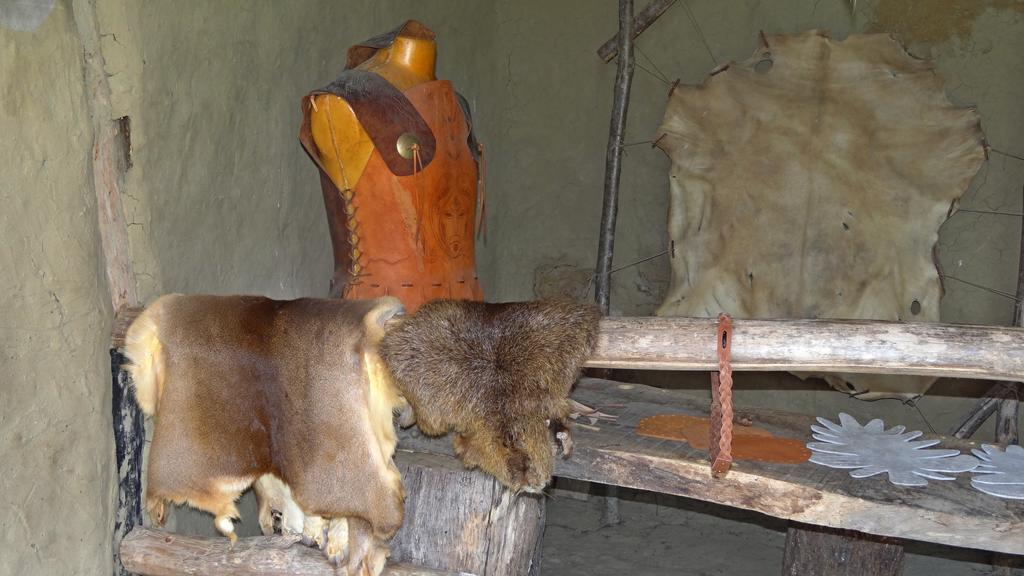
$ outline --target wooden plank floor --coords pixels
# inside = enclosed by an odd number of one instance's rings
[[[950,482],[930,481],[926,488],[902,488],[891,485],[883,475],[855,481],[846,471],[831,469],[808,462],[795,465],[736,460],[731,471],[724,479],[712,480],[704,451],[693,449],[687,443],[637,436],[634,428],[643,417],[659,414],[707,415],[706,408],[677,392],[639,385],[584,378],[572,396],[587,405],[599,408],[622,405],[602,410],[618,415],[618,422],[598,422],[595,427],[575,426],[573,457],[557,462],[557,476],[684,496],[805,523],[867,533],[1012,554],[1024,554],[1024,502],[994,498],[971,488],[967,473]],[[750,418],[753,424],[777,435],[809,442],[811,417],[765,410],[738,410],[738,415]],[[450,439],[428,439],[406,431],[401,434],[399,450],[451,454]],[[969,449],[973,443],[946,438],[942,446]],[[822,415],[835,420],[837,415]]]

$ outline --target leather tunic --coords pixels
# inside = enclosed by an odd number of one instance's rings
[[[429,299],[446,298],[481,300],[483,296],[475,272],[474,226],[477,192],[477,164],[467,144],[469,129],[450,82],[445,79],[413,86],[405,94],[435,135],[435,149],[432,161],[412,175],[400,176],[393,174],[384,161],[379,150],[375,150],[354,189],[351,201],[353,213],[361,231],[351,259],[352,277],[344,289],[345,298],[371,298],[384,295],[396,295],[410,311]]]
[[[369,122],[377,98],[363,103],[363,115],[356,104],[352,107],[364,128],[374,139],[375,148],[358,180],[347,189],[327,176],[310,133],[311,97],[304,100],[306,116],[300,138],[319,168],[335,258],[335,271],[330,294],[356,300],[394,294],[411,312],[430,298],[484,299],[475,271],[474,236],[478,183],[478,164],[471,147],[471,127],[449,80],[435,80],[411,87],[402,94],[420,118],[403,120],[419,135],[428,127],[426,154],[405,162],[393,153],[394,134],[403,131],[390,124],[384,125],[380,118],[396,117],[393,113]],[[334,84],[317,93],[331,92],[344,97]],[[397,117],[416,116],[415,112]]]

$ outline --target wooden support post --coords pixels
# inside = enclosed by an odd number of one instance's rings
[[[853,532],[813,526],[792,524],[788,531],[784,554],[782,576],[899,576],[903,574],[904,550],[898,540]]]
[[[595,299],[603,315],[607,316],[610,307],[611,273],[614,251],[614,244],[623,149],[632,79],[635,64],[633,54],[633,0],[619,0],[618,18],[619,22],[618,49],[619,58],[615,80],[612,114],[606,153],[606,164],[602,215],[599,233],[598,260],[595,273]]]
[[[120,543],[134,528],[142,526],[141,495],[142,459],[145,436],[143,415],[130,389],[131,383],[128,374],[121,367],[127,361],[119,349],[114,348],[110,350],[112,382],[112,412],[118,480],[118,495],[113,538],[114,572],[116,576],[123,576],[129,574],[120,557]]]
[[[101,47],[100,32],[96,14],[95,2],[91,0],[73,0],[71,4],[82,53],[85,78],[85,93],[89,116],[92,120],[93,140],[91,163],[94,190],[97,200],[98,225],[108,288],[115,313],[123,307],[138,305],[133,266],[126,223],[121,200],[124,173],[128,168],[130,153],[129,136],[126,129],[129,123],[115,120],[112,113],[111,92]]]
[[[670,7],[674,4],[676,0],[654,0],[636,16],[632,23],[634,27],[632,37],[635,39],[642,33]],[[605,42],[597,51],[598,56],[605,62],[610,62],[619,52],[619,36],[618,34]]]
[[[1003,447],[1013,444],[1019,444],[1018,424],[1019,420],[1019,399],[1020,383],[1006,383],[1008,393],[999,403],[997,414],[997,419],[995,437],[997,444]]]
[[[1000,406],[1003,399],[1013,392],[1013,383],[1007,382],[1000,382],[991,387],[985,394],[964,417],[960,424],[953,430],[953,436],[960,439],[969,439]]]
[[[611,275],[612,267],[623,149],[632,79],[635,65],[633,51],[634,33],[633,0],[619,0],[618,8],[619,31],[617,37],[617,51],[619,58],[615,82],[612,114],[606,154],[606,165],[602,216],[599,237],[598,258],[595,274],[595,299],[603,316],[608,316],[610,309]],[[610,486],[606,489],[605,506],[601,520],[604,527],[621,523],[616,487]]]
[[[538,575],[540,571],[541,540],[543,533],[545,511],[543,497],[526,494],[514,497],[492,477],[479,471],[466,470],[459,461],[448,456],[398,452],[396,458],[407,494],[403,526],[391,543],[392,561],[443,570],[468,572],[482,576],[503,576]]]
[[[111,103],[111,92],[102,52],[100,31],[94,0],[73,0],[70,4],[81,49],[87,109],[92,125],[91,169],[97,205],[98,228],[108,291],[114,313],[139,304],[127,228],[121,198],[124,176],[130,165],[130,123],[127,119],[115,121]],[[119,544],[135,525],[141,526],[140,490],[142,446],[144,440],[143,417],[128,389],[127,376],[119,369],[124,360],[116,349],[112,349],[112,406],[119,489],[113,537],[114,576],[129,574],[120,561]]]

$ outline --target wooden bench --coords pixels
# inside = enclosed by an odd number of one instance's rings
[[[966,476],[950,482],[933,481],[925,488],[899,488],[878,477],[854,481],[847,472],[810,464],[776,464],[738,460],[725,478],[711,479],[706,453],[679,442],[636,435],[637,422],[647,416],[672,413],[706,417],[706,408],[677,392],[604,380],[583,379],[573,397],[590,406],[616,406],[617,422],[574,427],[575,447],[571,459],[558,461],[556,476],[684,496],[767,514],[795,522],[787,544],[785,573],[823,573],[874,576],[902,573],[902,548],[897,539],[910,539],[1010,554],[1024,554],[1024,505],[987,496],[971,488]],[[734,370],[787,370],[919,374],[1013,380],[1024,379],[1024,330],[1014,328],[863,322],[736,320],[732,345]],[[525,497],[504,503],[497,483],[479,473],[463,470],[451,456],[450,441],[402,433],[397,458],[409,491],[406,525],[393,544],[396,562],[435,566],[441,573],[512,574],[537,573],[543,519],[543,502]],[[652,369],[714,370],[717,366],[714,348],[714,319],[658,318],[603,319],[600,339],[589,366]],[[114,349],[114,418],[122,487],[115,538],[121,558],[131,567],[146,547],[167,534],[141,530],[121,540],[140,524],[138,493],[141,465],[141,417],[128,393],[115,338]],[[270,541],[257,539],[233,550],[187,556],[190,569],[209,574],[255,574],[259,571],[213,571],[222,564],[251,566],[264,555],[281,554]],[[744,415],[755,425],[780,436],[808,440],[811,417],[757,409]],[[215,539],[184,540],[173,535],[163,547],[162,563],[147,555],[147,574],[186,574],[175,555],[185,541],[196,550],[225,544]],[[321,558],[302,551],[293,553],[314,574],[331,574],[333,569]],[[839,549],[845,554],[842,567],[825,569]],[[974,444],[946,438],[943,445],[966,449]],[[400,571],[420,569],[399,565],[389,568],[393,574],[431,574]]]

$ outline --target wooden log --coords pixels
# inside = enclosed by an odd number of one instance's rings
[[[904,562],[904,552],[902,544],[895,540],[846,531],[827,529],[814,526],[791,525],[788,531],[784,554],[782,576],[899,576],[903,574]]]
[[[616,51],[620,55],[615,80],[612,112],[606,154],[606,164],[602,215],[599,232],[598,258],[595,273],[595,300],[603,316],[607,316],[610,310],[611,276],[614,252],[614,243],[617,217],[623,149],[632,79],[635,65],[633,50],[635,35],[635,23],[633,13],[633,0],[618,0],[619,31],[616,37]],[[601,521],[603,526],[617,525],[621,522],[616,489],[611,486],[606,494]]]
[[[94,2],[87,0],[73,0],[72,5],[78,38],[81,43],[85,76],[85,94],[93,132],[91,163],[94,190],[97,201],[98,225],[109,293],[114,312],[126,306],[139,305],[135,284],[134,271],[125,219],[121,199],[121,187],[127,164],[124,160],[127,146],[126,123],[113,119],[110,87],[101,48],[100,34]]]
[[[1006,382],[1000,382],[991,387],[977,402],[953,431],[953,436],[959,439],[969,439],[999,407],[1002,399],[1012,392],[1014,383]]]
[[[637,15],[633,21],[633,28],[632,37],[635,39],[660,17],[666,10],[674,4],[676,0],[654,0]],[[619,41],[620,35],[617,34],[605,42],[597,51],[598,56],[606,63],[611,61],[619,52]]]
[[[541,496],[524,494],[514,498],[492,477],[479,471],[467,470],[455,459],[445,455],[417,454],[400,450],[395,459],[401,473],[407,496],[403,526],[391,543],[391,560],[445,570],[465,571],[483,576],[514,576],[539,574],[541,545],[544,525],[544,502]]]
[[[768,320],[734,319],[732,362],[734,371],[793,371],[900,374],[1018,381],[1024,377],[1024,329],[1006,327],[849,320]],[[608,368],[713,371],[718,366],[714,344],[717,320],[699,318],[618,317],[603,319],[596,349],[586,366]]]
[[[143,311],[144,307],[125,307],[116,312],[112,328],[111,345],[112,349],[122,349],[124,346],[124,341],[125,335],[132,321]]]
[[[113,537],[114,573],[119,576],[127,575],[128,571],[123,565],[120,556],[120,543],[134,528],[142,526],[141,496],[142,460],[145,437],[144,417],[130,389],[130,377],[121,367],[127,361],[119,350],[113,348],[110,352],[111,358],[112,390],[112,419],[115,445],[116,467],[118,475],[118,496]]]
[[[1008,384],[1010,392],[999,402],[997,413],[997,419],[995,437],[997,444],[1005,448],[1006,446],[1019,443],[1018,433],[1019,411],[1019,397],[1020,383],[1014,382]]]
[[[173,576],[199,574],[207,576],[267,576],[285,574],[301,576],[336,576],[335,570],[320,550],[303,545],[296,537],[271,536],[240,538],[233,547],[225,537],[193,537],[137,527],[121,542],[120,555],[126,567],[133,573],[149,576]],[[390,562],[382,574],[389,576],[473,576],[466,573],[430,569]]]
[[[740,320],[733,320],[732,365],[734,371],[798,371],[896,374],[1017,381],[1024,380],[1024,329],[1007,327],[851,320]],[[709,371],[718,369],[715,342],[717,320],[709,318],[614,317],[602,319],[597,347],[585,366],[596,368]],[[122,311],[112,333],[112,345],[116,348],[123,345],[124,331],[141,309],[135,308]]]

